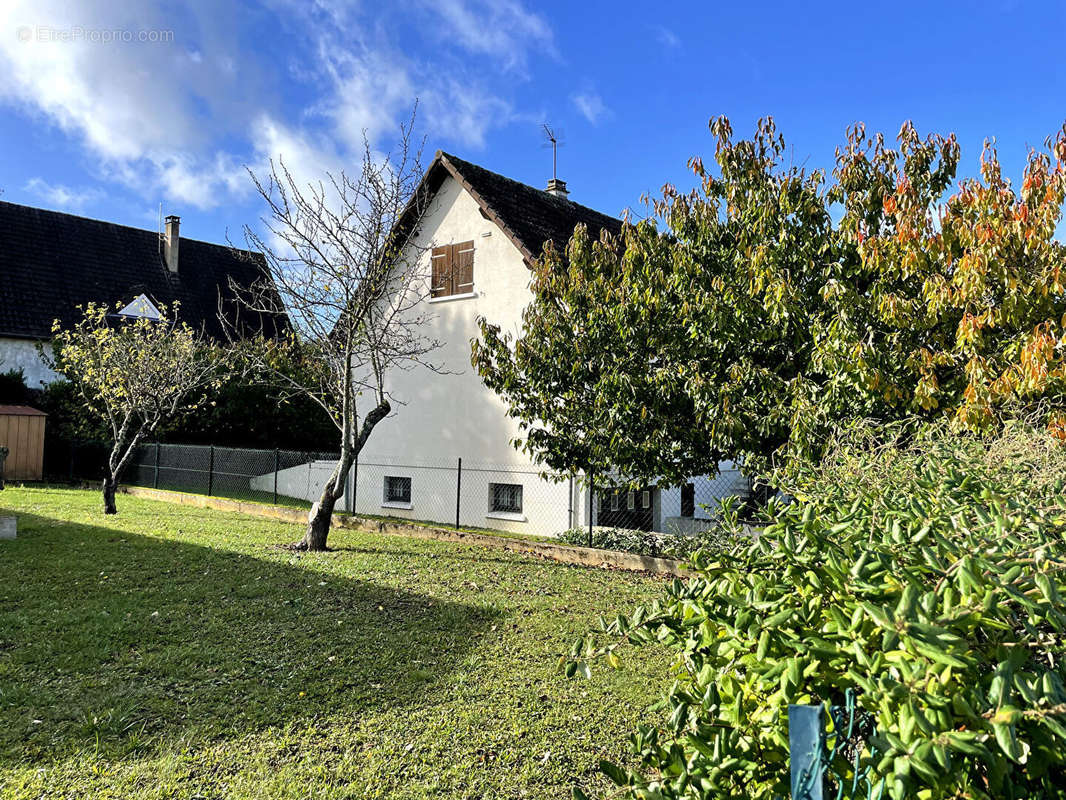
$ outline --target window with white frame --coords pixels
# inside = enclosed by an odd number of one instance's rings
[[[489,483],[489,490],[490,512],[503,513],[513,513],[517,514],[522,512],[523,485],[515,484]]]
[[[384,500],[386,503],[403,504],[411,504],[411,495],[412,479],[409,477],[393,476],[385,476],[384,481]]]

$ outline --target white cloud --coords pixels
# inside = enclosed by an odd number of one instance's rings
[[[590,123],[595,125],[602,119],[610,116],[611,112],[597,92],[587,90],[575,94],[570,98],[577,109]]]
[[[97,202],[105,196],[100,188],[91,187],[78,189],[59,184],[52,184],[39,177],[35,177],[28,181],[24,188],[44,201],[47,205],[56,209],[79,212],[85,211],[92,203]]]
[[[214,207],[252,192],[243,165],[261,169],[267,158],[281,155],[299,177],[314,180],[326,170],[357,165],[364,130],[372,141],[391,137],[418,98],[420,126],[427,134],[471,146],[482,146],[489,130],[515,118],[511,103],[490,85],[501,71],[523,70],[534,51],[554,53],[553,35],[546,21],[516,0],[407,0],[397,9],[365,6],[354,0],[268,0],[287,52],[274,52],[260,41],[241,41],[241,11],[236,3],[194,0],[179,10],[161,0],[132,4],[87,0],[75,5],[56,0],[14,0],[0,6],[0,100],[59,128],[81,144],[99,177],[124,184],[148,200],[163,198],[168,206]],[[399,41],[381,15],[413,11],[436,21],[432,44],[417,49]],[[40,30],[130,31],[134,41],[40,40]],[[140,42],[140,31],[170,31],[170,41]],[[277,87],[284,79],[295,84],[284,97]],[[25,28],[33,32],[25,42],[15,32]]]
[[[420,5],[437,14],[444,23],[439,29],[440,39],[458,43],[467,51],[491,56],[501,62],[506,69],[524,70],[531,50],[538,50],[553,57],[557,55],[551,28],[543,17],[527,10],[516,0],[421,0]]]
[[[667,49],[676,49],[681,47],[681,41],[677,34],[665,26],[660,25],[656,25],[653,29],[655,33],[656,39],[661,45]]]

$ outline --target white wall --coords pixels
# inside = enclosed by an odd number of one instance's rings
[[[473,240],[474,244],[474,292],[472,297],[425,300],[432,319],[423,329],[424,336],[444,343],[427,358],[441,365],[443,374],[419,366],[390,373],[387,384],[394,410],[373,432],[361,462],[357,495],[359,512],[430,520],[429,512],[451,506],[450,520],[454,521],[454,466],[461,457],[467,470],[463,482],[461,510],[464,525],[542,534],[559,532],[567,527],[569,501],[566,487],[540,480],[537,467],[510,445],[520,432],[516,422],[507,416],[505,403],[493,392],[486,388],[470,363],[471,340],[479,335],[476,319],[481,314],[507,332],[519,333],[522,312],[531,300],[530,273],[520,253],[496,224],[484,218],[472,197],[451,177],[445,178],[409,252],[419,254],[428,297],[429,257],[432,246]],[[523,485],[523,519],[491,516],[488,494],[490,481]],[[384,475],[412,477],[412,509],[381,508]],[[407,465],[405,470],[372,465],[375,461],[382,465]]]
[[[410,454],[398,459],[363,454],[358,468],[348,485],[354,488],[354,510],[348,491],[336,506],[338,510],[353,510],[360,515],[383,516],[453,525],[456,518],[456,489],[460,490],[459,522],[462,527],[478,527],[552,537],[575,524],[580,527],[587,518],[578,516],[581,503],[571,512],[569,482],[555,483],[541,479],[536,471],[521,465],[509,467],[464,461],[460,481],[457,463],[435,462]],[[277,488],[279,494],[316,502],[336,462],[319,460],[278,471]],[[489,483],[522,484],[523,498],[521,514],[500,514],[489,511]],[[411,503],[406,505],[385,502],[385,476],[411,477]],[[274,474],[269,473],[250,479],[251,489],[267,492],[274,491]]]
[[[9,370],[21,368],[25,375],[26,386],[31,389],[40,389],[44,385],[57,380],[61,377],[46,365],[37,349],[38,342],[26,339],[0,337],[0,371],[5,372]]]

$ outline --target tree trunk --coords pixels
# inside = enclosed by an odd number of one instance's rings
[[[117,514],[117,509],[115,499],[118,482],[112,476],[104,477],[102,485],[102,492],[105,515],[113,514]]]
[[[348,476],[354,462],[375,426],[392,410],[389,402],[383,399],[367,416],[352,446],[346,449],[342,447],[341,456],[332,475],[323,488],[318,502],[313,505],[308,517],[308,523],[303,540],[293,545],[293,549],[305,551],[326,551],[328,534],[332,523],[332,515],[337,501],[343,495]]]
[[[312,507],[308,517],[308,522],[304,537],[301,541],[294,545],[294,549],[309,551],[325,551],[327,547],[327,538],[331,525],[333,513],[337,499],[335,487],[344,485],[351,465],[351,461],[345,466],[343,461],[339,461],[334,473],[324,486],[319,499]]]

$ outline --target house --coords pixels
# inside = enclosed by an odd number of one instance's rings
[[[22,369],[28,386],[35,389],[58,378],[42,358],[38,347],[51,341],[53,319],[69,325],[79,317],[78,306],[93,302],[113,308],[123,303],[116,316],[158,318],[158,306],[179,303],[178,318],[210,338],[221,339],[225,336],[219,310],[244,334],[261,331],[272,336],[288,324],[284,317],[250,314],[239,307],[232,286],[248,287],[265,276],[263,257],[224,246],[180,237],[180,217],[167,216],[164,234],[58,212],[0,201],[0,370]]]
[[[577,223],[584,223],[595,237],[603,229],[618,233],[622,221],[570,200],[565,182],[554,179],[541,191],[449,154],[438,151],[421,184],[432,198],[410,246],[412,256],[424,259],[422,271],[429,281],[424,300],[433,310],[426,335],[444,343],[432,358],[443,365],[443,374],[419,367],[391,374],[389,392],[395,398],[393,415],[378,426],[365,448],[342,506],[360,513],[434,521],[544,535],[588,524],[591,510],[593,524],[660,530],[699,530],[708,520],[700,505],[747,488],[739,474],[728,465],[724,481],[695,481],[688,487],[661,490],[654,485],[633,491],[607,491],[593,496],[571,481],[553,482],[542,478],[542,468],[511,445],[521,432],[501,399],[484,385],[470,364],[471,340],[480,334],[476,321],[479,315],[518,335],[523,310],[532,299],[529,268],[548,240],[564,248]],[[314,500],[332,465],[322,461],[279,472],[278,492]],[[274,481],[273,473],[261,480],[263,490]]]

